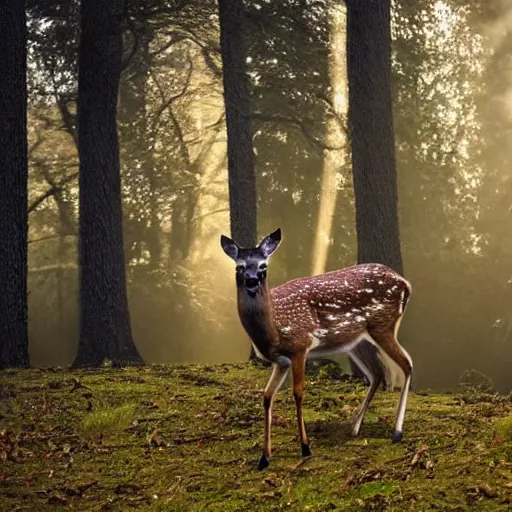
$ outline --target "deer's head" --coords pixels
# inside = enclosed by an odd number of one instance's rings
[[[245,248],[241,247],[229,237],[222,235],[220,240],[222,248],[227,255],[235,261],[236,265],[236,279],[237,287],[245,289],[250,296],[254,297],[260,290],[261,285],[265,282],[267,275],[267,270],[268,258],[273,254],[280,244],[281,238],[281,230],[278,229],[263,239],[257,247],[253,248]]]

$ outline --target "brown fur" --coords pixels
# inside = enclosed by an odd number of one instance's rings
[[[376,264],[364,264],[320,275],[293,280],[269,290],[266,280],[260,287],[261,292],[254,298],[247,295],[242,286],[238,293],[238,308],[241,321],[248,334],[262,355],[269,360],[274,352],[291,355],[308,349],[313,342],[312,336],[316,330],[325,329],[326,333],[320,332],[321,344],[314,351],[319,352],[348,344],[366,331],[371,332],[393,328],[400,315],[400,302],[405,293],[410,293],[410,286],[405,279],[384,265]]]

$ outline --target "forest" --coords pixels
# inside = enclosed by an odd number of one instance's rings
[[[512,161],[512,2],[505,0],[5,0],[0,7],[0,283],[0,495],[18,510],[127,510],[184,510],[191,499],[190,510],[467,510],[508,510],[512,486],[511,429],[512,353]],[[278,398],[276,443],[282,460],[266,480],[251,473],[263,426],[260,396],[267,369],[250,360],[251,346],[237,314],[234,266],[219,247],[220,234],[228,234],[248,248],[279,227],[284,239],[267,272],[271,286],[365,262],[384,263],[406,277],[413,289],[398,337],[414,362],[413,389],[403,448],[386,445],[396,397],[381,393],[372,408],[366,437],[350,441],[345,426],[363,395],[357,369],[342,357],[308,369],[313,389],[306,388],[305,413],[319,457],[297,463],[291,397]],[[166,467],[163,476],[140,465],[145,456]],[[94,463],[104,471],[105,479],[94,477]],[[326,495],[314,493],[314,476]],[[344,456],[355,464],[343,468]]]
[[[394,2],[391,12],[391,59],[396,197],[399,232],[399,249],[404,274],[413,286],[413,297],[401,330],[401,339],[416,362],[415,377],[418,386],[447,389],[457,384],[464,370],[475,369],[490,377],[497,389],[509,392],[512,322],[509,312],[509,181],[510,91],[509,12],[506,2],[417,1]],[[138,352],[145,363],[239,361],[245,358],[250,346],[236,316],[231,265],[218,246],[218,234],[230,231],[227,140],[217,5],[211,1],[129,2],[123,27],[117,114],[122,198],[122,241],[131,330]],[[359,259],[351,146],[347,129],[348,104],[344,3],[287,1],[246,3],[243,22],[246,86],[252,152],[247,156],[246,143],[240,143],[238,189],[240,208],[231,215],[252,237],[281,227],[285,239],[268,276],[272,284],[353,264]],[[92,172],[79,181],[77,110],[80,18],[78,1],[28,1],[26,43],[19,41],[19,52],[26,52],[28,164],[28,334],[31,365],[42,367],[72,364],[76,357],[79,338],[79,187],[101,179]],[[376,151],[367,160],[380,191],[388,175],[386,146],[374,146],[382,137],[375,132],[366,143]],[[372,222],[378,217],[363,192],[358,215]],[[359,251],[376,252],[371,243],[386,244],[387,230],[378,243],[360,235]],[[101,248],[101,226],[91,225],[90,244]],[[116,92],[103,90],[85,92],[98,97]],[[13,153],[8,151],[4,166],[14,165]],[[113,141],[102,136],[105,152]],[[23,94],[23,87],[16,87],[9,94]],[[11,317],[12,326],[25,319]],[[8,232],[2,237],[6,251]]]

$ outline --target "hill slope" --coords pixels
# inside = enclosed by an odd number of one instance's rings
[[[261,451],[263,432],[262,391],[269,371],[248,364],[200,366],[158,366],[116,370],[109,368],[91,371],[44,370],[0,371],[0,500],[3,510],[50,511],[61,510],[230,511],[307,510],[315,511],[422,510],[509,510],[512,506],[512,402],[506,397],[474,393],[446,395],[412,392],[404,428],[404,441],[396,446],[390,442],[398,393],[378,392],[358,440],[350,436],[350,421],[366,390],[349,379],[331,380],[321,375],[308,380],[304,409],[313,457],[301,459],[293,401],[288,389],[280,391],[274,409],[272,465],[262,473],[255,469]]]

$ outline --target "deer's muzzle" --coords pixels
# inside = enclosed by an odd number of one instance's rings
[[[247,290],[251,292],[255,292],[258,289],[259,281],[257,278],[251,278],[253,277],[249,278],[246,278],[245,281],[245,286]]]

